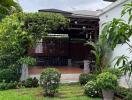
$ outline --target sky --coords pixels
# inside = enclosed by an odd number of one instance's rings
[[[94,11],[100,9],[101,9],[109,5],[110,3],[111,2],[106,2],[102,0],[18,0],[20,4],[25,12],[36,12],[40,9],[48,9],[53,8],[67,11],[80,10],[90,10]]]

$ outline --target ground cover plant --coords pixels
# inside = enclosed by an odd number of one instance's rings
[[[17,89],[18,83],[16,82],[5,83],[5,81],[4,81],[0,83],[0,90],[4,90],[13,89]]]
[[[28,78],[28,79],[23,81],[19,83],[20,87],[24,86],[24,87],[28,88],[37,87],[39,86],[39,80],[35,77],[33,78]]]

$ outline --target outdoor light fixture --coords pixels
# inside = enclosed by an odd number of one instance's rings
[[[73,23],[77,24],[79,22],[76,21]]]
[[[86,28],[85,26],[82,27],[84,31]]]

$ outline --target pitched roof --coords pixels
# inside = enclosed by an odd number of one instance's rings
[[[69,11],[70,12],[56,9],[42,9],[38,11],[41,12],[50,12],[59,13],[66,14],[70,17],[74,17],[83,18],[98,18],[98,17],[97,14],[98,16],[98,11],[93,11],[83,10]]]
[[[98,17],[98,15],[99,11],[95,11],[83,10],[78,10],[76,11],[71,11],[72,13],[72,15],[79,16],[92,17]]]
[[[71,12],[61,10],[55,9],[42,9],[38,11],[41,12],[50,12],[59,13],[72,14]]]
[[[105,1],[114,2],[118,0],[102,0]]]

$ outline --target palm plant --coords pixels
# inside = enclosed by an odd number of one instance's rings
[[[99,41],[96,43],[90,42],[86,43],[94,48],[91,50],[91,52],[95,57],[95,66],[96,66],[95,70],[97,73],[101,73],[107,66],[108,68],[109,63],[108,65],[109,61],[110,55],[109,55],[111,51],[111,50],[108,45],[106,41],[106,39],[105,35],[100,35]]]

